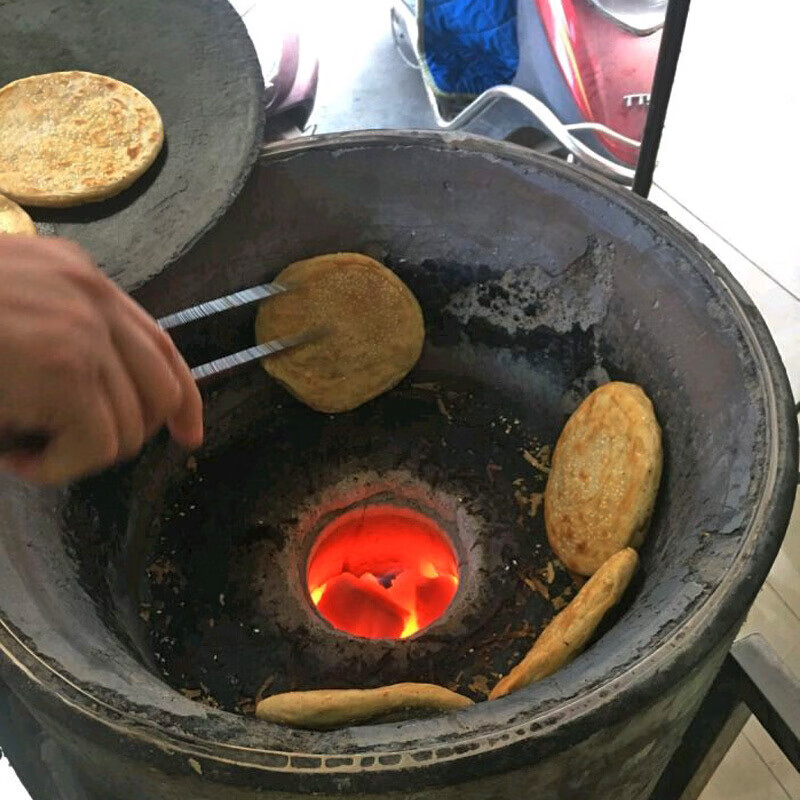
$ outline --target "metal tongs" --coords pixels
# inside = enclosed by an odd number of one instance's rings
[[[173,330],[193,322],[263,300],[275,295],[288,291],[287,287],[274,283],[265,283],[181,310],[158,319],[157,323],[165,331]],[[192,378],[199,384],[245,365],[317,338],[323,331],[311,330],[299,335],[270,341],[214,360],[191,369]],[[18,451],[37,452],[43,449],[49,441],[49,435],[41,433],[0,432],[0,455]]]
[[[274,283],[265,283],[219,298],[199,304],[165,316],[157,320],[159,326],[166,331],[172,330],[196,321],[263,300],[275,295],[288,291],[287,287]],[[196,382],[201,383],[210,378],[219,376],[247,364],[317,338],[319,331],[309,331],[296,336],[272,340],[220,358],[192,368],[191,373]]]

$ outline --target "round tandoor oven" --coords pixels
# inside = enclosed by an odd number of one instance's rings
[[[797,433],[788,384],[773,343],[747,296],[714,257],[648,203],[566,166],[507,145],[458,136],[387,133],[324,137],[276,147],[263,158],[228,215],[191,253],[140,291],[140,299],[157,315],[264,280],[293,260],[331,251],[361,251],[382,260],[411,287],[424,309],[427,339],[421,362],[395,390],[350,414],[329,417],[305,409],[257,369],[213,389],[207,403],[208,442],[192,461],[161,440],[136,463],[62,492],[40,491],[2,479],[0,591],[2,676],[45,731],[49,765],[57,764],[62,797],[140,798],[377,797],[396,791],[405,798],[506,798],[526,787],[541,798],[646,798],[713,678],[781,543],[794,493]],[[373,686],[405,679],[432,679],[481,699],[487,675],[506,668],[573,591],[568,575],[548,556],[537,499],[546,481],[546,457],[567,415],[595,385],[612,378],[636,381],[649,393],[664,431],[665,472],[637,583],[592,645],[566,669],[511,696],[453,714],[317,733],[262,723],[252,716],[252,695],[317,686]],[[358,514],[387,526],[408,523],[415,559],[376,548],[369,574],[385,589],[406,569],[438,598],[413,625],[408,606],[371,637],[343,630],[341,601],[320,607],[351,534],[347,520]],[[196,361],[252,343],[252,310],[189,332],[181,347]]]

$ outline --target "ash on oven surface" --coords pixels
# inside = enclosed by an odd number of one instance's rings
[[[439,683],[481,701],[498,678],[523,656],[545,624],[570,600],[576,590],[571,577],[550,552],[544,531],[541,502],[555,429],[545,445],[525,421],[532,415],[506,398],[499,403],[495,389],[457,379],[417,373],[397,389],[348,415],[332,417],[317,414],[286,398],[265,423],[265,437],[190,466],[186,480],[171,493],[160,521],[160,535],[147,567],[148,595],[139,612],[146,622],[154,655],[167,681],[192,699],[251,714],[258,699],[269,694],[297,689],[371,687],[404,680]],[[263,613],[254,596],[252,565],[278,558],[291,534],[293,505],[287,502],[283,521],[273,511],[286,497],[323,486],[328,473],[339,475],[363,467],[374,471],[407,469],[431,486],[458,494],[466,509],[488,522],[511,530],[515,543],[503,555],[503,575],[471,577],[487,581],[486,591],[499,593],[490,605],[493,611],[468,635],[455,638],[433,632],[406,641],[359,643],[386,657],[358,663],[339,638],[331,638],[326,649],[342,655],[339,665],[302,622],[289,630]],[[442,641],[433,655],[425,640],[439,635]],[[283,580],[299,580],[300,570]]]

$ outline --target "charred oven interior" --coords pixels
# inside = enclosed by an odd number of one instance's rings
[[[427,324],[426,346],[420,363],[396,389],[348,414],[324,415],[309,409],[256,369],[214,390],[209,400],[208,441],[201,454],[182,458],[163,442],[128,476],[136,485],[132,521],[113,548],[90,549],[79,542],[92,532],[77,520],[71,525],[95,596],[104,596],[109,623],[122,630],[144,664],[187,697],[230,711],[250,713],[265,694],[308,688],[366,688],[404,681],[435,682],[482,701],[501,675],[522,657],[544,625],[567,604],[580,584],[551,553],[544,531],[542,501],[550,453],[568,412],[598,383],[621,373],[603,358],[595,324],[605,316],[612,283],[613,248],[590,237],[585,250],[561,275],[550,277],[536,264],[511,274],[469,264],[413,263],[391,254],[385,260],[420,298]],[[418,537],[407,548],[431,547],[426,585],[434,612],[421,624],[396,606],[409,572],[396,587],[380,586],[376,578],[392,581],[391,568],[373,579],[381,605],[359,620],[356,609],[365,583],[352,577],[321,591],[334,573],[313,577],[311,571],[335,525],[358,531],[379,513],[395,515],[393,536]],[[196,360],[216,355],[220,344],[206,325],[188,332],[180,346]],[[90,481],[72,501],[93,506],[100,487]],[[252,310],[236,318],[242,343],[252,337]],[[365,541],[355,539],[353,556],[365,557]]]

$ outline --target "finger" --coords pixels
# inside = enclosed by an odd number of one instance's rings
[[[204,433],[203,428],[203,407],[201,395],[188,366],[169,335],[159,327],[157,323],[141,306],[128,296],[123,294],[120,301],[168,360],[172,367],[173,373],[181,389],[181,401],[175,413],[167,419],[167,425],[173,438],[186,449],[196,449],[202,445]]]
[[[123,311],[110,320],[112,338],[127,373],[135,386],[143,416],[146,437],[152,435],[179,410],[182,400],[182,390],[179,382],[174,374],[173,365],[133,316]]]
[[[183,358],[173,343],[172,347],[174,368],[182,391],[182,398],[180,406],[175,414],[167,422],[170,433],[177,443],[190,450],[197,449],[202,445],[204,436],[203,415],[203,404],[200,392],[188,366]]]
[[[164,396],[156,386],[150,393],[143,392],[145,376],[133,376],[145,409],[146,434],[150,435],[159,426],[166,421],[171,434],[179,444],[189,449],[194,449],[200,446],[203,440],[203,415],[202,398],[186,363],[169,336],[145,310],[129,296],[115,287],[107,278],[102,277],[107,317],[117,331],[124,330],[124,338],[118,342],[118,347],[126,344],[130,347],[122,357],[131,372],[140,364],[139,374],[146,370],[130,348],[133,344],[141,352],[144,345],[144,339],[148,339],[168,364],[179,391],[179,396],[173,412],[162,417],[163,406],[158,403]],[[138,325],[140,335],[133,333]],[[160,412],[153,414],[153,408]]]
[[[113,412],[108,398],[95,388],[81,392],[75,407],[79,415],[64,419],[63,424],[41,456],[18,460],[10,466],[21,478],[36,483],[58,485],[100,470],[114,463],[119,453],[119,444]]]
[[[105,360],[101,379],[102,385],[107,394],[114,418],[119,444],[119,460],[127,460],[136,455],[144,444],[146,432],[144,413],[136,387],[116,349],[109,345],[109,352]]]

